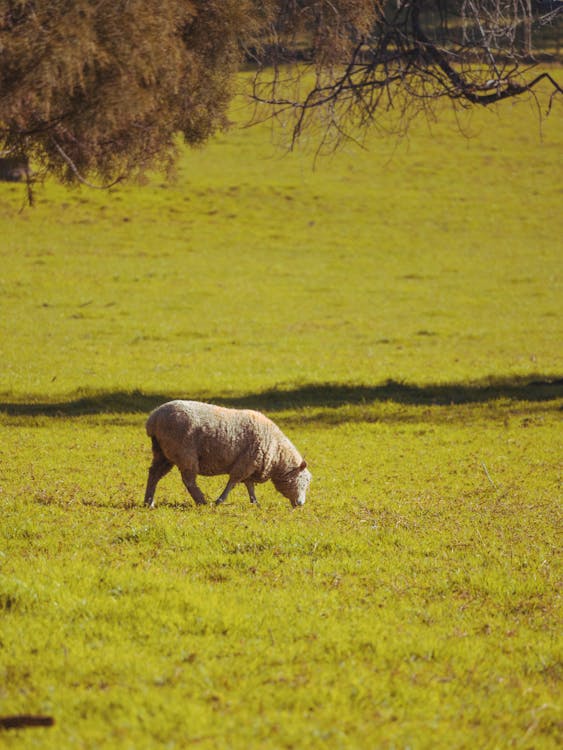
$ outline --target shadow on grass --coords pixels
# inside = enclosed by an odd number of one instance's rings
[[[317,384],[307,384],[291,389],[270,389],[262,392],[229,396],[214,396],[208,393],[186,394],[181,397],[206,401],[225,406],[272,411],[281,411],[306,407],[335,408],[347,405],[372,404],[378,402],[388,402],[407,405],[428,405],[446,406],[485,403],[503,399],[526,402],[545,402],[563,398],[563,377],[537,376],[532,377],[492,378],[476,382],[418,386],[391,380],[379,385],[350,385],[333,383]],[[148,413],[157,406],[179,396],[175,394],[146,394],[140,391],[124,392],[119,391],[78,395],[62,401],[8,400],[0,401],[0,411],[11,416],[38,416],[67,417],[98,414]]]

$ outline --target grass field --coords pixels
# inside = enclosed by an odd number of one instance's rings
[[[449,114],[431,128],[420,122],[405,141],[372,138],[365,152],[352,147],[312,167],[311,153],[282,154],[273,147],[267,127],[231,130],[201,151],[182,154],[175,183],[156,176],[146,186],[69,192],[50,184],[38,192],[36,208],[20,210],[25,197],[20,186],[0,183],[0,504],[0,715],[39,713],[55,717],[53,728],[0,731],[0,746],[10,748],[386,748],[557,748],[561,742],[560,530],[563,349],[561,323],[562,149],[561,102],[539,129],[536,111],[526,103],[478,113],[463,121],[464,137]],[[195,508],[175,471],[160,483],[153,512],[140,506],[151,452],[143,424],[149,409],[175,396],[264,409],[307,456],[314,477],[307,505],[295,512],[270,484],[257,487],[261,508],[250,506],[244,489],[236,488],[225,507]],[[200,481],[210,498],[219,493],[225,478]]]

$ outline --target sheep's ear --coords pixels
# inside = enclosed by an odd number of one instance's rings
[[[307,468],[307,462],[304,460],[303,460],[299,468],[299,471],[301,471]]]

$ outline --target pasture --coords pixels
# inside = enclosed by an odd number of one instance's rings
[[[205,748],[414,748],[556,748],[561,738],[560,540],[562,387],[561,274],[561,102],[539,128],[536,109],[523,102],[469,115],[460,123],[448,112],[433,126],[421,121],[403,141],[372,136],[365,151],[352,146],[313,165],[310,152],[283,154],[272,145],[269,128],[231,129],[201,151],[182,153],[175,182],[156,175],[144,186],[68,191],[50,183],[38,191],[35,209],[25,208],[22,187],[0,183],[0,504],[0,716],[24,713],[52,715],[54,727],[0,731],[0,744],[7,748]],[[306,457],[314,477],[306,506],[294,512],[270,484],[256,487],[261,507],[251,507],[243,487],[235,489],[224,507],[195,508],[175,470],[160,483],[154,511],[141,507],[151,447],[143,431],[147,412],[175,396],[262,409],[276,421]],[[224,478],[200,480],[210,499],[219,494]]]

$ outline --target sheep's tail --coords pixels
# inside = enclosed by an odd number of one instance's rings
[[[158,456],[156,455],[162,454],[162,450],[156,435],[156,419],[154,418],[154,414],[151,414],[147,420],[146,425],[146,431],[149,438],[151,439],[153,456]]]
[[[149,416],[146,422],[146,431],[147,435],[155,440],[156,424],[156,420],[154,411]]]

